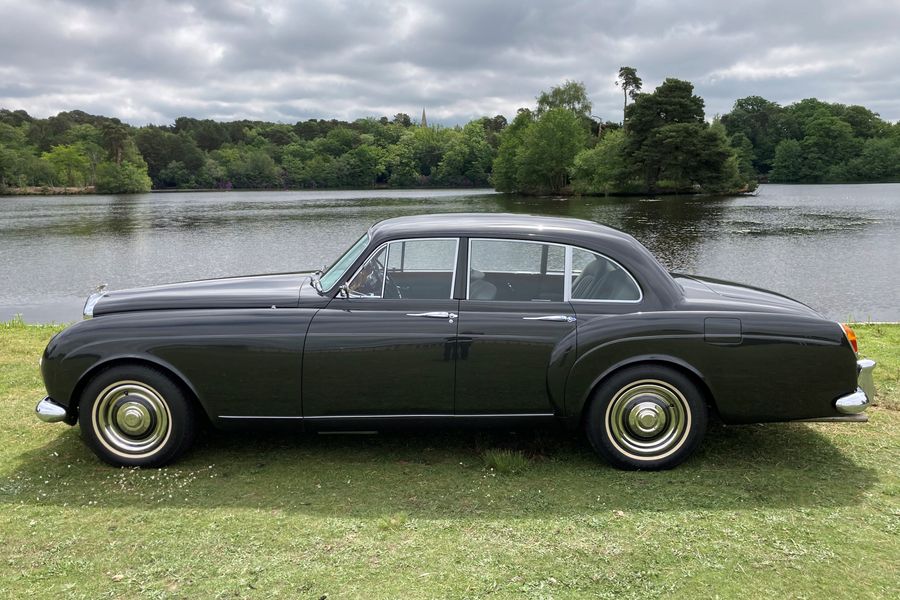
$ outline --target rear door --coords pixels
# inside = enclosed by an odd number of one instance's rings
[[[567,288],[564,275],[567,252],[563,245],[529,241],[498,239],[469,239],[467,248],[466,295],[460,300],[455,411],[457,415],[541,415],[554,413],[557,406],[561,409],[565,376],[575,357],[575,315],[570,303],[566,302]]]

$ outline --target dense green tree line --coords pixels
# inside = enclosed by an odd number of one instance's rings
[[[900,181],[900,124],[890,124],[868,109],[807,99],[785,107],[756,96],[738,100],[730,113],[707,122],[702,98],[694,94],[691,82],[668,78],[652,92],[642,92],[642,81],[633,67],[621,67],[618,82],[624,97],[623,123],[597,121],[583,83],[570,81],[539,94],[534,107],[520,109],[510,124],[504,116],[486,117],[452,128],[418,126],[407,114],[350,121],[312,119],[291,124],[250,121],[220,122],[181,117],[173,125],[133,127],[114,119],[72,110],[41,120],[21,111],[0,110],[0,191],[28,187],[90,187],[105,193],[143,192],[151,189],[276,189],[494,185],[500,191],[540,194],[569,192],[599,194],[674,191],[722,193],[753,189],[759,176],[782,182]]]
[[[752,96],[736,101],[732,111],[720,118],[732,143],[747,148],[753,169],[773,181],[807,183],[900,181],[900,123],[892,124],[883,120],[875,113],[861,106],[828,103],[815,99],[806,99],[784,107],[758,96]]]
[[[0,185],[9,188],[32,186],[95,186],[98,192],[122,193],[172,188],[185,189],[215,188],[255,189],[396,186],[487,186],[500,133],[506,125],[505,117],[482,118],[457,128],[420,127],[402,112],[391,120],[368,118],[351,122],[311,120],[291,125],[252,121],[220,122],[181,117],[171,126],[130,127],[116,120],[72,110],[47,119],[35,119],[21,111],[0,110]]]

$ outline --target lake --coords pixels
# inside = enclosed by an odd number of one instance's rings
[[[374,221],[394,216],[443,212],[506,212],[569,216],[598,221],[629,232],[648,247],[669,269],[732,280],[778,291],[809,304],[834,320],[899,321],[900,313],[900,184],[791,186],[767,184],[754,196],[709,199],[688,196],[653,199],[593,198],[534,198],[496,194],[489,190],[402,190],[163,193],[125,196],[0,196],[0,321],[21,313],[30,322],[78,320],[86,295],[101,282],[113,289],[227,275],[306,270],[329,264]]]

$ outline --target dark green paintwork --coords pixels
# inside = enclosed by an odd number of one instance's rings
[[[53,338],[45,351],[42,369],[49,396],[67,408],[74,423],[81,386],[100,368],[121,362],[140,361],[156,365],[190,388],[213,423],[222,426],[278,420],[313,428],[379,428],[400,423],[460,422],[482,424],[553,417],[575,426],[594,387],[616,369],[639,362],[665,363],[691,374],[726,422],[758,422],[834,416],[833,400],[856,389],[856,358],[838,325],[798,302],[773,293],[726,282],[671,275],[630,235],[585,221],[512,215],[444,215],[391,219],[371,228],[369,247],[347,272],[351,275],[376,247],[389,240],[422,237],[460,237],[454,299],[431,300],[343,298],[335,287],[320,294],[311,284],[310,274],[285,274],[203,281],[110,293],[97,304],[94,318],[74,325]],[[605,254],[630,270],[644,294],[641,303],[466,301],[466,237],[526,239],[574,245]],[[551,314],[577,316],[576,322],[541,322],[522,318]],[[440,310],[458,315],[455,319],[427,319],[408,314]]]

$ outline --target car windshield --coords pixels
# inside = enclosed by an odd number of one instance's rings
[[[333,287],[341,277],[364,250],[368,244],[369,238],[368,234],[365,234],[356,242],[330,267],[326,271],[319,279],[319,283],[322,290],[327,290]]]

